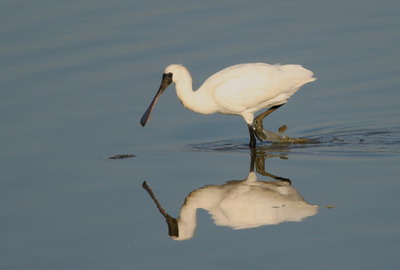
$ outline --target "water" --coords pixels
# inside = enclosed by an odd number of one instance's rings
[[[400,21],[398,1],[226,1],[39,1],[2,1],[0,5],[0,59],[1,177],[0,231],[1,269],[358,269],[397,269],[400,262],[397,254],[400,247],[400,215],[398,209],[400,135],[399,100]],[[265,159],[265,171],[270,175],[290,180],[293,188],[310,204],[319,206],[317,213],[298,222],[286,222],[249,229],[234,230],[228,226],[216,226],[207,211],[198,209],[196,233],[187,241],[174,241],[168,236],[167,225],[141,184],[146,181],[167,213],[175,218],[189,193],[208,185],[223,186],[227,181],[246,179],[251,163],[246,126],[241,118],[221,115],[202,116],[183,109],[171,88],[163,95],[146,129],[139,126],[139,120],[157,89],[164,66],[173,63],[183,63],[192,71],[195,89],[211,74],[229,65],[256,61],[272,63],[298,63],[314,71],[318,80],[303,87],[289,102],[266,119],[265,126],[272,131],[286,123],[288,136],[317,139],[319,144],[261,144],[255,156]],[[259,181],[277,181],[267,175],[257,174]],[[119,155],[133,155],[123,159],[108,159]]]

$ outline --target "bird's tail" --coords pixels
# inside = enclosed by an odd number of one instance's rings
[[[283,72],[293,80],[303,84],[314,81],[317,79],[313,77],[313,72],[307,69],[306,69],[300,65],[284,65],[283,67],[282,65]]]

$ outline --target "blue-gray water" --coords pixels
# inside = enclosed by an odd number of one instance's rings
[[[0,3],[0,117],[1,121],[0,182],[0,269],[293,269],[397,269],[399,265],[400,233],[399,188],[400,122],[399,117],[400,5],[398,1],[210,1],[89,1],[35,1],[5,0]],[[243,62],[296,63],[314,71],[318,80],[305,86],[285,105],[264,120],[268,129],[275,130],[282,124],[287,124],[289,136],[315,138],[321,143],[305,145],[262,145],[257,153],[265,158],[265,170],[274,175],[291,180],[293,186],[308,203],[321,206],[316,214],[298,222],[288,222],[250,229],[234,230],[226,226],[215,226],[207,211],[199,210],[196,234],[188,241],[173,241],[167,234],[167,225],[141,184],[146,181],[166,211],[175,218],[189,192],[210,185],[221,185],[230,180],[242,180],[247,177],[251,160],[245,122],[239,117],[220,115],[199,115],[182,108],[171,86],[161,99],[148,125],[143,129],[138,121],[156,92],[164,67],[172,63],[183,63],[192,71],[195,89],[210,75],[227,66]],[[130,158],[113,160],[108,157],[125,154],[136,155]],[[259,180],[273,180],[258,174]]]

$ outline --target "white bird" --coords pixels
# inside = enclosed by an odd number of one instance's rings
[[[232,180],[223,185],[208,185],[193,191],[185,198],[185,203],[181,206],[179,218],[174,218],[165,212],[152,191],[145,181],[142,185],[150,195],[159,210],[165,218],[168,225],[169,235],[175,240],[187,240],[194,236],[197,225],[197,209],[204,209],[210,214],[216,225],[230,227],[234,229],[240,229],[253,228],[261,226],[278,224],[284,222],[297,222],[301,221],[307,217],[317,214],[319,206],[307,203],[304,199],[288,181],[258,181],[255,173],[251,171],[245,180]]]
[[[265,138],[262,121],[269,114],[287,102],[289,98],[305,84],[316,80],[313,76],[313,72],[304,68],[300,65],[272,65],[264,63],[249,63],[231,66],[220,71],[209,77],[197,91],[192,91],[192,78],[187,68],[181,65],[176,64],[170,65],[165,69],[159,89],[147,110],[143,115],[140,122],[142,126],[145,126],[157,101],[168,85],[174,82],[176,86],[176,93],[183,106],[197,113],[206,114],[218,113],[232,115],[239,115],[243,117],[247,124],[250,137],[250,148],[256,147],[256,136],[262,142]],[[270,108],[268,110],[254,118],[254,114],[258,111],[266,108]]]

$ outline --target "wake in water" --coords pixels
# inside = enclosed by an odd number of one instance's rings
[[[277,132],[272,132],[267,130],[263,130],[269,142],[264,143],[257,145],[257,149],[261,151],[272,152],[280,152],[305,151],[315,153],[321,152],[354,154],[367,153],[392,154],[400,154],[400,127],[389,127],[384,128],[375,126],[359,126],[351,125],[343,126],[332,126],[309,130],[301,132],[307,134],[304,138],[293,138],[289,137],[285,134],[286,126],[280,127]],[[186,151],[220,151],[243,152],[248,152],[249,149],[245,139],[234,139],[230,140],[226,140],[186,145],[183,150]]]
[[[311,139],[303,138],[291,138],[284,134],[284,133],[287,129],[287,125],[284,125],[279,128],[277,132],[272,132],[268,130],[263,129],[263,130],[265,141],[273,142],[278,143],[302,143],[300,144],[307,143],[315,143],[319,141]]]

